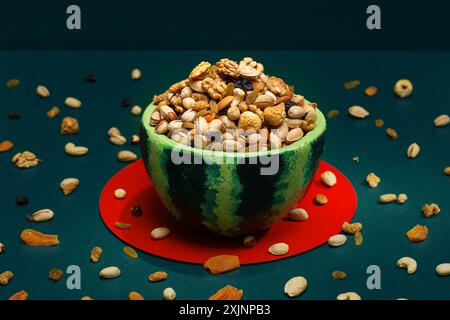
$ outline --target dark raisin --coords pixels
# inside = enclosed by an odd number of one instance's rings
[[[252,82],[250,78],[242,77],[238,77],[240,78],[236,78],[233,82],[236,88],[239,88],[245,91],[249,91],[252,90],[252,86],[253,86]]]
[[[128,98],[124,98],[122,101],[122,107],[130,107],[131,105],[131,99],[127,97]]]
[[[140,206],[138,205],[134,205],[131,209],[131,215],[136,217],[141,216],[142,216],[142,210]]]
[[[96,75],[94,73],[90,73],[86,75],[84,79],[87,82],[96,82]]]
[[[16,120],[20,118],[20,113],[16,112],[11,112],[8,114],[8,118],[12,120]]]
[[[287,109],[293,106],[294,104],[295,106],[295,103],[291,101],[288,101],[283,104],[285,104],[285,108],[287,108]]]
[[[25,196],[20,196],[16,197],[16,204],[19,205],[27,205],[29,203],[29,199]]]

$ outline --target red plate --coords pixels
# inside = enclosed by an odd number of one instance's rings
[[[268,230],[256,235],[257,241],[256,245],[250,249],[243,247],[243,237],[230,238],[215,236],[211,234],[201,234],[183,226],[168,214],[154,191],[153,186],[147,175],[143,162],[139,160],[127,166],[112,177],[101,192],[99,207],[102,219],[112,233],[129,245],[143,251],[160,257],[183,262],[202,264],[210,257],[222,254],[230,254],[239,256],[241,264],[252,264],[277,260],[300,254],[326,243],[329,237],[340,232],[343,221],[351,221],[357,206],[357,198],[351,182],[339,171],[324,161],[320,163],[317,173],[307,193],[297,206],[306,209],[310,218],[304,222],[296,222],[285,220],[279,221]],[[320,174],[327,170],[334,172],[339,183],[329,189],[320,182]],[[162,240],[156,241],[150,237],[151,229],[161,226],[169,227],[171,231],[170,236]],[[290,250],[286,255],[276,256],[269,254],[268,249],[271,245],[280,242],[288,243]],[[314,196],[318,193],[324,193],[328,198],[328,204],[321,206],[314,203]],[[127,190],[126,199],[120,200],[114,198],[114,191],[117,187]],[[130,210],[133,205],[139,205],[142,209],[143,215],[139,217],[131,216]],[[131,223],[131,229],[120,229],[115,226],[116,221]]]

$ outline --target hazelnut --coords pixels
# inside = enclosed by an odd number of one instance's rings
[[[284,104],[279,104],[279,105],[272,107],[268,107],[264,109],[264,121],[273,126],[280,126],[283,122],[286,116]]]
[[[240,117],[238,126],[243,129],[245,130],[252,129],[256,131],[258,131],[261,127],[262,122],[259,116],[256,114],[250,111],[245,111],[247,112],[242,113]]]

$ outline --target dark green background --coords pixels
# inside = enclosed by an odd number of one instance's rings
[[[433,270],[437,264],[450,261],[449,241],[450,226],[449,177],[443,174],[443,167],[450,165],[449,128],[434,128],[433,119],[439,114],[448,113],[450,102],[450,54],[439,52],[419,53],[407,52],[251,52],[251,56],[264,63],[267,73],[282,77],[310,100],[316,101],[324,112],[335,108],[341,111],[340,117],[328,121],[328,134],[324,159],[343,171],[355,186],[359,201],[355,220],[363,222],[364,245],[356,248],[351,240],[345,246],[333,249],[325,245],[305,254],[276,262],[242,267],[237,271],[212,277],[200,266],[169,261],[142,253],[136,262],[121,253],[124,244],[112,235],[102,223],[97,208],[100,191],[109,178],[125,165],[116,160],[117,151],[123,149],[109,143],[106,132],[111,126],[118,126],[126,137],[138,132],[139,119],[131,115],[129,109],[121,107],[121,100],[128,95],[137,105],[146,106],[154,94],[161,92],[172,83],[184,77],[197,62],[205,59],[214,61],[224,56],[239,59],[250,52],[16,52],[0,53],[0,140],[11,139],[16,145],[12,152],[0,153],[0,241],[7,246],[7,251],[0,256],[0,271],[11,270],[17,275],[7,287],[0,287],[0,299],[5,299],[18,290],[27,289],[31,299],[77,299],[86,294],[98,299],[125,299],[130,290],[140,291],[147,299],[160,299],[163,288],[170,286],[176,290],[178,299],[205,299],[227,283],[244,289],[246,299],[286,299],[283,290],[284,283],[293,276],[304,275],[309,281],[308,290],[298,299],[333,299],[341,292],[356,291],[366,299],[392,299],[403,297],[413,299],[450,299],[450,277],[440,279]],[[61,245],[50,248],[33,248],[22,244],[18,236],[22,230],[29,227],[60,235]],[[82,290],[67,291],[64,280],[55,284],[47,279],[48,270],[55,267],[64,269],[73,263],[82,268]],[[9,162],[13,153],[29,149],[44,160],[38,167],[20,171]],[[396,80],[405,77],[411,79],[415,87],[413,95],[404,100],[393,97],[392,87]],[[76,136],[60,136],[59,131],[60,119],[68,114],[79,118],[81,130]],[[408,241],[404,232],[417,223],[430,227],[429,239],[417,245]],[[367,290],[366,285],[366,268],[373,263],[381,267],[381,290]],[[25,215],[47,206],[56,212],[52,221],[37,225],[26,220]],[[388,192],[409,194],[409,201],[403,205],[392,204],[380,205],[377,200],[379,195]],[[64,154],[64,144],[69,141],[89,146],[91,150],[86,157],[74,158]],[[417,273],[409,276],[394,265],[401,256],[413,256],[419,265]],[[59,183],[64,177],[78,177],[81,182],[78,190],[66,198],[59,189]],[[98,278],[99,269],[115,264],[122,269],[122,277],[104,282]],[[345,109],[354,104],[361,104],[372,113],[368,119],[356,120],[348,117]],[[443,211],[439,216],[427,219],[421,215],[421,205],[426,202],[437,202]],[[387,138],[383,130],[374,126],[375,118],[380,118],[399,132],[399,140],[393,141]],[[364,182],[365,176],[373,170],[383,179],[378,189],[370,189]],[[146,276],[157,270],[168,271],[169,280],[159,283],[149,283]],[[411,142],[417,142],[423,148],[420,156],[413,160],[406,158],[405,151]],[[104,254],[99,264],[89,263],[90,250],[95,245],[103,246]],[[83,103],[82,109],[75,110],[64,107],[63,102],[66,96],[77,96]],[[45,84],[52,93],[49,99],[41,99],[35,95],[36,84]],[[60,118],[48,119],[45,112],[53,105],[61,106],[62,112]],[[362,94],[363,87],[374,84],[380,89],[377,96],[369,98]],[[130,70],[137,66],[143,70],[143,78],[135,83],[129,79]],[[362,87],[347,91],[342,86],[343,81],[361,79]],[[23,207],[15,206],[15,196],[23,194],[30,197],[30,205]],[[349,277],[344,281],[333,280],[331,272],[338,269],[346,271]],[[21,86],[8,90],[3,84],[10,78],[20,78]],[[97,73],[98,83],[86,83],[82,79],[87,72]],[[18,110],[22,116],[20,120],[8,120],[7,113]],[[351,161],[356,154],[361,158],[359,164]],[[131,150],[139,152],[136,146],[126,146]]]
[[[118,1],[102,0],[46,0],[34,1],[17,0],[1,2],[0,10],[0,50],[23,49],[48,50],[119,49],[123,50],[150,49],[154,50],[169,49],[194,50],[206,49],[269,50],[303,49],[312,50],[450,50],[450,45],[450,3],[446,0],[388,0],[332,0],[310,1],[302,0],[276,1],[272,0],[220,1],[201,0],[191,1],[159,1],[137,0]],[[66,8],[73,3],[81,7],[82,24],[79,32],[66,29]],[[366,29],[367,7],[373,4],[380,5],[382,29],[373,31]]]

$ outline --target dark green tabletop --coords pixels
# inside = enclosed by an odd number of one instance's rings
[[[126,299],[129,291],[138,291],[148,299],[160,299],[164,287],[174,287],[178,299],[204,299],[228,283],[243,289],[245,299],[287,299],[283,292],[284,283],[293,276],[302,275],[308,279],[308,289],[299,299],[334,299],[341,292],[356,291],[365,299],[393,299],[401,297],[412,299],[450,299],[450,277],[439,277],[434,270],[437,264],[450,261],[449,235],[450,231],[450,177],[443,175],[443,169],[450,164],[450,127],[434,128],[433,119],[438,115],[450,112],[450,53],[441,52],[418,53],[401,52],[251,52],[252,57],[264,63],[267,73],[282,77],[310,100],[317,102],[324,113],[334,108],[342,111],[339,117],[328,121],[328,133],[324,158],[343,172],[353,183],[358,196],[358,208],[354,219],[363,223],[364,244],[358,248],[351,241],[341,248],[331,248],[325,245],[302,255],[271,263],[247,266],[226,274],[211,276],[200,266],[169,261],[140,252],[138,260],[134,261],[122,253],[123,243],[108,231],[101,220],[97,207],[100,191],[109,178],[125,165],[116,160],[116,152],[123,148],[109,144],[105,131],[116,125],[127,138],[138,132],[139,118],[130,115],[130,109],[121,107],[123,97],[131,97],[132,103],[145,107],[153,96],[187,75],[193,66],[201,60],[215,61],[224,56],[238,60],[250,52],[0,52],[0,140],[9,139],[15,143],[14,150],[0,154],[0,242],[6,245],[7,251],[0,255],[0,272],[11,270],[16,275],[8,286],[0,286],[0,299],[5,299],[18,290],[27,289],[31,299],[77,299],[87,294],[96,299]],[[60,234],[61,245],[50,248],[33,248],[21,243],[19,236],[24,228],[36,228],[42,232]],[[54,284],[48,278],[48,270],[57,267],[65,270],[70,264],[81,267],[81,290],[67,290],[65,280]],[[35,168],[20,170],[10,163],[13,153],[26,150],[34,151],[44,161]],[[393,97],[392,86],[400,78],[409,78],[415,86],[413,96],[404,100]],[[80,122],[81,131],[75,136],[59,135],[60,119],[67,115],[75,116]],[[427,225],[430,231],[428,239],[416,244],[408,241],[404,233],[416,224]],[[56,217],[51,221],[37,225],[25,219],[25,215],[43,208],[52,208]],[[368,290],[366,268],[375,264],[381,268],[381,290]],[[64,145],[70,140],[91,149],[86,157],[74,158],[64,154]],[[79,190],[69,196],[63,196],[58,183],[67,176],[80,178]],[[404,204],[378,204],[378,196],[383,193],[406,193],[410,199]],[[411,256],[418,261],[418,271],[411,276],[394,265],[402,256]],[[122,269],[122,277],[107,281],[99,279],[99,269],[115,264]],[[351,119],[345,110],[355,104],[364,106],[372,114],[366,120]],[[438,203],[442,210],[439,216],[426,219],[421,214],[422,204],[433,202]],[[147,276],[158,269],[169,272],[169,280],[158,283],[148,283]],[[95,245],[103,246],[104,254],[98,265],[89,261],[90,250]],[[370,189],[364,181],[367,174],[373,171],[383,180],[378,188]],[[67,96],[78,97],[84,105],[78,111],[64,107],[63,102]],[[423,151],[415,160],[406,158],[406,147],[416,141]],[[34,93],[37,84],[46,85],[52,93],[48,99],[41,99]],[[365,97],[361,90],[370,85],[376,85],[380,90],[375,97]],[[343,90],[342,82],[359,79],[363,86],[350,90]],[[61,115],[54,119],[47,118],[46,112],[53,105],[61,106]],[[130,81],[130,70],[138,66],[144,74],[140,81]],[[27,195],[31,202],[26,206],[16,206],[14,198],[19,195]],[[348,279],[342,281],[333,279],[330,273],[335,270],[345,270]],[[386,127],[395,128],[400,136],[396,141],[390,140],[384,132]],[[19,87],[8,90],[4,84],[10,78],[19,78],[21,83]],[[83,77],[91,71],[97,75],[97,83],[84,82]],[[11,121],[6,115],[13,110],[21,113],[21,119]],[[385,128],[376,128],[373,121],[381,117],[385,122]],[[138,153],[137,146],[125,146]],[[359,164],[351,159],[359,155]]]

